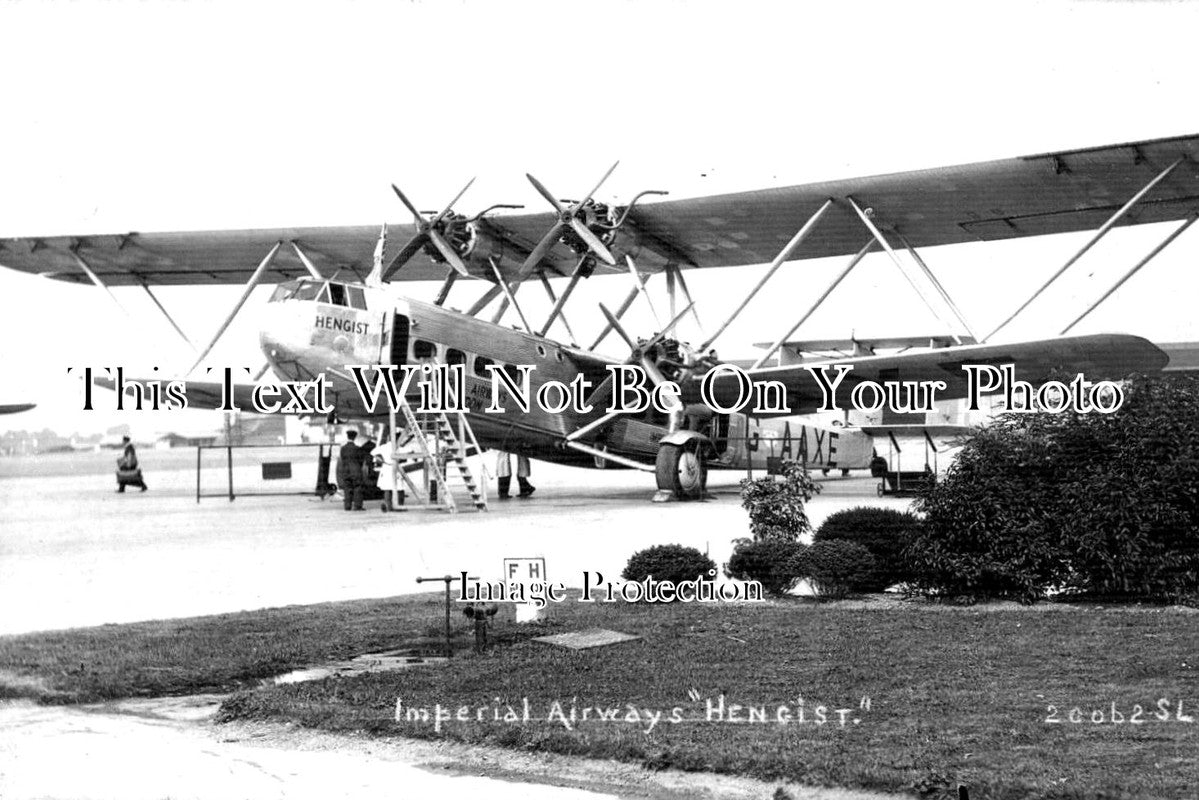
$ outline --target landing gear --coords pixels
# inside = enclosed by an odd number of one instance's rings
[[[654,498],[654,502],[663,502],[671,500],[697,500],[705,498],[707,471],[699,452],[703,442],[697,440],[691,440],[680,445],[663,443],[659,448],[656,461],[656,472],[658,491]]]

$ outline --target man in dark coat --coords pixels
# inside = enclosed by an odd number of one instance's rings
[[[363,510],[364,476],[364,459],[370,457],[369,453],[365,453],[355,442],[357,431],[350,430],[346,432],[347,442],[340,448],[337,474],[339,483],[343,491],[344,505],[344,510]]]
[[[118,493],[124,493],[126,486],[140,487],[143,492],[147,490],[138,461],[135,448],[129,436],[123,436],[123,443],[124,448],[122,457],[117,461],[117,471]]]

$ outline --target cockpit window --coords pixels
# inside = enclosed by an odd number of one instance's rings
[[[279,284],[275,288],[269,302],[277,302],[289,299],[293,296],[301,284],[296,281],[290,281]]]
[[[301,282],[293,295],[293,299],[302,300],[315,300],[320,292],[324,288],[324,284],[319,282]]]
[[[347,306],[346,288],[343,284],[331,283],[329,285],[331,304],[342,306]]]
[[[357,286],[347,286],[349,305],[353,308],[365,310],[367,308],[365,300],[365,295],[363,289]]]

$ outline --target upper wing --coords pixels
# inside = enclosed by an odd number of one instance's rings
[[[1180,137],[1045,154],[926,170],[636,206],[631,216],[639,228],[666,243],[697,267],[769,263],[800,226],[830,197],[836,202],[794,254],[795,259],[848,255],[859,251],[871,236],[845,198],[873,211],[872,220],[881,230],[900,233],[915,247],[1015,238],[1098,228],[1119,208],[1176,159],[1186,159],[1130,212],[1119,224],[1147,223],[1181,219],[1199,210],[1199,165],[1192,159],[1199,154],[1199,134]]]
[[[1121,379],[1134,372],[1157,372],[1167,365],[1168,356],[1147,340],[1136,336],[1117,334],[1099,334],[1011,344],[973,345],[891,355],[871,356],[759,369],[748,372],[752,382],[779,381],[785,386],[790,415],[816,412],[824,402],[820,385],[808,369],[833,364],[845,364],[853,367],[838,387],[836,397],[840,408],[850,408],[850,393],[855,385],[864,381],[945,381],[946,389],[937,392],[936,399],[958,399],[967,395],[967,376],[961,366],[974,364],[1015,365],[1015,378],[1037,385],[1062,372],[1084,374],[1088,381]],[[712,378],[713,399],[723,408],[736,406],[741,395],[740,385],[735,375],[728,373]],[[739,410],[748,410],[752,397],[739,404]],[[835,379],[837,371],[829,369],[829,380]]]
[[[870,236],[847,200],[873,209],[873,220],[881,229],[900,233],[915,247],[1012,238],[1097,228],[1156,175],[1180,158],[1185,160],[1119,223],[1130,224],[1180,219],[1199,210],[1199,135],[1184,136],[925,170],[699,198],[639,204],[630,211],[616,241],[619,252],[634,255],[640,268],[651,273],[670,263],[708,268],[770,262],[801,225],[830,197],[835,203],[791,258],[804,259],[855,253]],[[0,240],[0,265],[68,281],[85,282],[89,279],[70,254],[77,251],[107,285],[244,283],[275,242],[297,242],[327,276],[339,268],[365,278],[370,269],[379,228],[368,226],[31,237]],[[479,232],[490,241],[466,260],[473,275],[490,277],[489,257],[496,257],[505,276],[511,278],[555,220],[553,213],[488,215],[479,222]],[[442,279],[447,268],[421,251],[394,276],[398,280]],[[282,247],[263,280],[275,282],[307,272],[290,247]],[[549,250],[538,268],[571,274],[578,257],[561,241]],[[390,228],[388,252],[393,253],[416,233],[412,224]]]

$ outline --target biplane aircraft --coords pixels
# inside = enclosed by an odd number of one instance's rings
[[[470,216],[455,210],[464,189],[439,213],[423,212],[393,185],[415,222],[379,233],[376,226],[53,236],[0,241],[0,265],[107,289],[180,284],[245,284],[240,298],[191,369],[198,368],[258,284],[278,284],[261,314],[261,345],[271,370],[280,379],[299,382],[324,374],[339,418],[378,417],[387,412],[364,407],[347,368],[352,365],[462,364],[470,397],[491,383],[489,366],[536,365],[530,381],[589,379],[591,413],[550,413],[538,408],[470,416],[480,446],[578,466],[615,466],[655,472],[660,495],[700,497],[708,469],[764,468],[767,456],[790,455],[818,468],[866,468],[872,456],[872,436],[895,433],[895,426],[818,426],[805,416],[822,405],[808,366],[852,364],[850,381],[945,381],[941,399],[965,397],[964,364],[1011,364],[1020,380],[1039,382],[1063,370],[1098,380],[1163,369],[1169,357],[1147,340],[1126,334],[1068,336],[1073,327],[1199,218],[1199,136],[1191,135],[903,173],[689,199],[645,201],[649,190],[616,207],[593,198],[611,170],[580,200],[563,201],[532,176],[528,179],[551,208],[545,213],[519,213],[511,206],[493,206]],[[873,250],[891,260],[950,334],[930,337],[928,347],[881,354],[868,347],[814,359],[798,356],[791,337],[856,265]],[[919,252],[928,247],[1091,230],[1088,242],[986,336],[972,327]],[[740,375],[730,371],[708,382],[723,410],[702,409],[696,387],[719,364],[713,347],[784,262],[849,256],[846,265],[828,287],[812,287],[811,298],[755,361],[739,365],[752,385],[778,380],[786,389],[786,414],[746,414]],[[1113,227],[1170,220],[1181,223],[1102,297],[1050,339],[1015,343],[990,341]],[[697,315],[685,277],[690,270],[768,263],[768,271],[695,347],[679,341],[671,333],[685,315]],[[667,414],[605,412],[603,400],[613,391],[609,365],[640,364],[655,385],[671,379],[681,387],[681,410]],[[605,273],[632,282],[625,300],[614,312],[600,306],[607,323],[594,341],[579,341],[565,318],[569,300],[582,281]],[[648,337],[625,330],[620,318],[640,296],[654,308],[645,282],[663,272],[670,313]],[[535,280],[554,303],[546,319],[529,319],[517,301],[517,288]],[[487,290],[462,313],[445,305],[457,281],[483,280]],[[442,281],[431,303],[398,296],[391,284],[408,280]],[[189,406],[218,405],[221,392],[216,382],[187,381]],[[601,354],[603,343],[614,330],[629,350],[624,358]],[[500,323],[509,307],[519,320],[515,328]],[[238,386],[243,409],[252,385]],[[482,313],[494,300],[499,307],[488,319]]]

